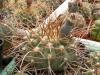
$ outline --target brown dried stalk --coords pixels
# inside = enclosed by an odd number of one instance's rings
[[[50,20],[48,24],[45,28],[44,24],[42,27],[41,25],[42,32],[42,36],[46,36],[50,39],[48,40],[55,40],[59,38],[59,32],[63,21],[62,17],[63,18],[61,14],[59,17],[58,15],[58,17],[54,22],[50,22]]]
[[[32,0],[26,0],[27,6],[27,8],[30,8],[32,4]]]

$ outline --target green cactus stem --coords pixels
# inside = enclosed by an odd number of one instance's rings
[[[100,20],[96,20],[93,27],[91,32],[90,33],[90,38],[94,39],[92,40],[100,41]]]
[[[27,44],[22,47],[22,50],[24,47],[24,51],[25,50],[24,52],[20,52],[24,54],[22,55],[25,55],[25,53],[26,50],[26,53],[30,51],[31,51],[26,57],[24,61],[30,63],[28,62],[32,62],[33,68],[34,66],[37,70],[41,69],[41,70],[45,68],[46,69],[50,69],[50,68],[55,71],[57,70],[57,71],[61,70],[60,71],[64,69],[66,63],[71,63],[71,62],[76,60],[76,56],[74,52],[75,52],[72,48],[71,50],[70,44],[71,44],[73,40],[68,38],[66,39],[59,39],[56,41],[49,41],[49,40],[46,36],[42,37],[42,36],[38,34],[38,36],[36,33],[36,35],[32,37],[31,41],[31,45],[27,43]]]

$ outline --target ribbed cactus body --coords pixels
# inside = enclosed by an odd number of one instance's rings
[[[30,28],[34,28],[35,26],[36,21],[36,17],[28,12],[29,13],[25,12],[19,12],[17,16],[19,20],[24,24],[21,24],[25,27]]]
[[[83,5],[79,7],[79,12],[86,18],[90,18],[92,15],[92,4],[88,2],[82,2],[81,5]]]
[[[94,4],[93,5],[93,17],[95,20],[100,19],[100,1],[98,0],[96,0]]]
[[[71,62],[76,60],[76,56],[73,49],[71,49],[70,44],[72,43],[72,39],[60,40],[60,39],[56,41],[49,41],[49,39],[47,39],[44,37],[38,36],[34,36],[32,41],[31,44],[34,48],[30,48],[30,46],[28,45],[24,46],[26,47],[26,51],[27,51],[31,50],[32,52],[28,54],[26,58],[25,59],[26,62],[31,62],[32,60],[32,65],[37,69],[44,69],[42,68],[50,69],[50,68],[54,70],[54,71],[59,70],[57,71],[61,70],[59,71],[63,70],[67,62],[68,63],[70,64]]]
[[[12,36],[12,32],[7,26],[1,25],[0,26],[0,39],[1,37],[4,41],[4,50],[9,49],[11,47],[11,43],[9,42],[11,42],[11,38],[7,37],[10,36]]]
[[[91,34],[91,38],[95,40],[100,41],[100,20],[96,20],[94,24],[93,28],[90,34]]]
[[[72,59],[75,59],[75,56],[73,56],[73,53],[69,52],[67,52],[67,49],[64,51],[63,52],[51,49],[53,50],[50,52],[49,49],[45,49],[40,52],[42,52],[44,56],[43,56],[39,53],[33,53],[32,57],[33,55],[34,65],[37,69],[47,68],[47,70],[49,66],[54,70],[63,70],[64,68],[64,64],[69,63],[70,60],[70,62],[74,60]],[[65,63],[62,65],[60,64]],[[71,51],[71,50],[70,49],[70,51]],[[50,63],[50,64],[49,65],[49,63]]]

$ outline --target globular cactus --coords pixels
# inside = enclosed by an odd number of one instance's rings
[[[65,19],[62,24],[60,30],[60,35],[61,37],[65,37],[69,35],[69,34],[73,34],[72,35],[77,37],[81,35],[79,34],[77,36],[77,33],[81,33],[83,34],[83,31],[86,31],[87,27],[87,25],[85,19],[80,13],[76,12],[77,13],[71,13],[67,14],[67,18],[66,16]]]
[[[100,41],[100,20],[96,20],[94,24],[91,32],[90,33],[90,38],[97,41]]]
[[[79,33],[86,30],[87,29],[87,25],[85,19],[81,14],[77,12],[78,13],[71,13],[68,15],[69,19],[72,23],[72,27],[71,34],[74,36],[79,36],[81,35],[77,35],[76,32],[80,32]]]
[[[12,31],[9,29],[10,28],[4,25],[0,25],[0,38],[4,40],[4,50],[6,50],[10,48],[11,48],[12,44],[11,46],[11,42],[10,44],[11,41],[11,37],[10,39],[8,36],[12,36]],[[9,41],[10,41],[10,42],[9,42]]]
[[[99,0],[95,0],[97,1],[93,4],[93,11],[92,14],[93,12],[93,17],[95,20],[100,19],[100,1]]]
[[[87,19],[87,18],[91,18],[92,16],[92,11],[93,7],[92,9],[92,4],[88,2],[81,2],[80,5],[82,6],[79,6],[79,11],[83,16],[83,17]]]
[[[32,62],[31,67],[33,64],[33,68],[34,66],[37,70],[41,69],[41,70],[45,68],[45,69],[49,69],[49,70],[51,69],[55,71],[57,70],[60,71],[64,69],[65,66],[66,68],[66,63],[69,63],[70,65],[71,62],[76,60],[76,56],[74,52],[76,52],[72,49],[71,48],[71,43],[74,41],[70,38],[71,39],[66,38],[68,39],[65,39],[61,40],[63,39],[59,39],[56,41],[50,41],[47,37],[47,36],[42,37],[41,35],[37,34],[36,34],[32,37],[31,41],[31,45],[29,44],[24,45],[22,48],[25,48],[23,49],[27,51],[26,52],[32,51],[26,56],[25,61],[29,63],[30,62]],[[22,53],[26,53],[24,52],[26,51],[22,52]]]
[[[87,27],[85,19],[86,18],[82,17],[84,16],[79,13],[71,13],[70,16],[71,21],[74,25],[76,28],[86,28]]]
[[[36,17],[34,15],[30,14],[29,14],[26,12],[19,12],[17,15],[17,17],[19,20],[20,21],[24,24],[21,24],[25,27],[30,28],[34,28],[35,26],[36,21]]]

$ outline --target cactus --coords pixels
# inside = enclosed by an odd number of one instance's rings
[[[92,6],[94,6],[93,11],[93,17],[95,20],[100,19],[100,2],[96,3]]]
[[[93,19],[96,20],[100,19],[100,0],[90,0],[91,4],[92,2],[93,10],[92,11]]]
[[[27,12],[21,12],[17,14],[17,18],[22,22],[24,27],[31,28],[35,27],[35,25],[34,25],[36,22],[36,17],[34,15],[26,13]]]
[[[100,20],[96,20],[93,26],[92,30],[90,34],[91,36],[89,37],[95,40],[100,41]]]
[[[60,36],[59,34],[60,28],[62,28],[61,30],[62,32],[60,33],[63,33],[62,29],[64,28],[62,27],[61,26],[62,22],[61,21],[63,20],[58,17],[56,21],[55,19],[55,22],[50,23],[46,26],[48,27],[43,27],[43,25],[40,32],[35,31],[35,28],[34,30],[33,28],[34,32],[32,33],[31,34],[29,43],[26,43],[26,44],[22,46],[22,55],[25,55],[26,52],[26,58],[25,56],[24,62],[28,62],[26,63],[32,62],[31,67],[35,67],[37,70],[48,69],[49,69],[49,71],[53,70],[54,71],[61,71],[68,66],[67,63],[70,64],[74,61],[78,60],[77,59],[77,56],[74,49],[71,46],[72,42],[73,44],[73,40],[70,36],[70,35],[63,38],[64,37],[58,37]],[[83,17],[82,16],[82,15],[77,14],[79,13],[75,13],[71,15],[73,15],[75,15],[75,19],[74,20],[74,16],[73,17],[72,16],[70,21],[73,20],[72,23],[65,21],[70,24],[75,23],[77,22],[78,24],[77,23],[76,27],[83,28],[83,22],[85,22]],[[81,19],[83,19],[81,23],[80,24],[80,17],[82,17]],[[66,28],[64,29],[65,31],[63,32],[67,33]],[[78,18],[76,17],[81,16]],[[21,65],[22,67],[23,62]],[[71,30],[67,31],[70,32],[70,31]],[[24,53],[23,51],[24,48]]]
[[[79,12],[86,18],[91,18],[92,16],[92,4],[88,2],[82,2],[80,7],[79,8]]]
[[[73,39],[71,37],[67,36],[63,38],[61,37],[62,38],[57,38],[57,40],[54,39],[54,37],[49,37],[53,39],[51,41],[48,37],[49,34],[49,36],[53,36],[55,32],[52,30],[56,30],[56,28],[58,29],[61,19],[58,18],[58,22],[57,20],[56,23],[54,22],[47,26],[46,31],[44,28],[44,33],[46,33],[48,34],[44,36],[41,31],[40,33],[36,31],[35,30],[34,28],[33,31],[35,31],[31,33],[29,45],[27,42],[23,47],[22,45],[22,52],[21,52],[24,56],[26,52],[26,58],[25,56],[24,62],[30,63],[31,61],[31,67],[35,67],[36,70],[42,70],[46,69],[50,71],[52,70],[55,71],[60,71],[64,70],[65,67],[67,69],[68,64],[71,65],[72,65],[73,60],[74,61],[77,61],[77,56],[74,49],[71,46],[72,42],[73,44]],[[66,29],[65,27],[65,31],[66,33]],[[56,32],[59,33],[59,32],[60,31]],[[83,55],[82,52],[81,54]],[[70,32],[69,30],[68,32]],[[24,52],[23,50],[24,48]],[[66,25],[66,22],[65,23]],[[62,28],[63,30],[63,27]]]
[[[31,42],[32,47],[33,46],[33,48],[29,48],[31,47],[30,45],[23,46],[26,48],[26,51],[29,51],[29,49],[33,52],[29,53],[25,59],[26,62],[32,62],[32,65],[37,69],[44,69],[42,68],[50,69],[50,68],[54,70],[54,71],[57,70],[59,71],[60,69],[60,71],[64,69],[64,66],[68,61],[69,63],[76,60],[76,56],[73,49],[69,48],[70,47],[69,42],[71,43],[72,39],[69,40],[68,38],[65,40],[49,41],[50,40],[46,38],[48,37],[43,37],[36,35],[32,38]]]
[[[27,51],[26,52],[27,54],[30,50],[31,52],[26,56],[25,61],[28,62],[32,62],[31,66],[36,68],[37,70],[45,68],[51,70],[51,69],[55,71],[60,71],[64,69],[66,63],[71,63],[71,62],[76,60],[77,59],[75,53],[74,49],[71,48],[71,44],[73,43],[73,39],[69,36],[66,38],[67,37],[61,38],[60,38],[58,34],[59,34],[59,31],[54,31],[50,28],[56,28],[53,30],[58,30],[58,28],[61,23],[60,24],[60,20],[61,19],[57,18],[58,19],[54,24],[54,22],[47,26],[47,28],[42,28],[45,29],[38,32],[35,31],[35,34],[33,34],[31,33],[30,39],[32,40],[28,43],[27,43],[21,48],[25,47],[23,48]],[[25,51],[23,52],[21,53],[25,53]],[[46,30],[48,31],[45,31]],[[56,38],[57,37],[59,38]]]
[[[86,34],[83,32],[86,32],[87,26],[86,22],[84,18],[81,14],[77,12],[78,13],[71,13],[68,15],[69,19],[72,23],[72,26],[69,27],[72,29],[70,29],[72,36],[76,37],[86,37],[88,36],[83,34]],[[67,28],[66,30],[68,30]],[[83,35],[84,35],[85,36],[83,36]]]
[[[9,38],[7,38],[7,36],[11,36],[12,34],[11,30],[7,27],[3,25],[0,25],[0,38],[4,39],[5,40],[4,43],[4,49],[9,49],[11,46],[11,44],[12,43],[8,42],[12,40]],[[9,40],[8,41],[8,39],[9,39]]]

